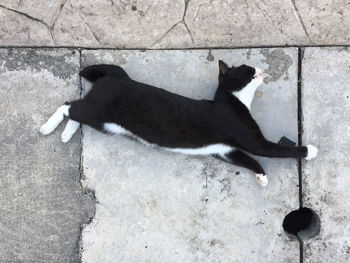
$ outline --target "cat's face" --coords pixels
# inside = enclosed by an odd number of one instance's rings
[[[251,67],[246,65],[242,65],[238,67],[230,67],[225,63],[219,59],[219,80],[220,86],[230,93],[234,92],[238,92],[242,90],[247,88],[252,89],[256,88],[263,83],[262,71],[260,69]]]

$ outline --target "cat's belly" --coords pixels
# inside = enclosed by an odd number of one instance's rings
[[[104,123],[104,131],[113,134],[118,134],[127,136],[132,138],[136,140],[142,144],[146,146],[153,147],[158,147],[165,150],[173,152],[185,154],[190,155],[210,155],[217,154],[222,156],[236,149],[228,145],[223,144],[219,143],[207,145],[202,147],[194,148],[175,148],[163,147],[153,143],[149,143],[149,142],[139,137],[121,126],[114,123]]]

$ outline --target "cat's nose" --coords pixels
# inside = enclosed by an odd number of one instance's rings
[[[258,68],[255,68],[255,73],[254,77],[262,77],[262,70]]]

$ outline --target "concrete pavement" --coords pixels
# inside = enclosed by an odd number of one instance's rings
[[[332,45],[348,45],[350,40],[348,27],[350,20],[350,3],[346,0],[335,1],[327,0],[316,1],[290,0],[277,1],[269,0],[262,1],[252,0],[247,1],[217,0],[164,0],[160,1],[144,0],[54,0],[50,1],[42,0],[1,0],[0,5],[0,46],[45,46],[88,47],[101,48],[105,47],[118,48],[189,48],[269,46]]]
[[[269,175],[270,185],[263,189],[258,187],[252,174],[246,170],[223,163],[216,159],[184,156],[147,148],[120,136],[108,136],[86,127],[67,144],[62,144],[59,137],[64,125],[48,137],[39,136],[38,129],[63,101],[79,97],[80,89],[78,74],[80,67],[100,62],[122,65],[133,78],[197,99],[213,97],[217,81],[218,58],[234,65],[245,63],[263,68],[266,81],[256,92],[251,112],[268,138],[275,141],[284,135],[297,142],[298,133],[298,99],[301,103],[301,124],[303,128],[303,143],[312,143],[320,148],[318,159],[302,163],[303,204],[315,210],[320,217],[322,229],[317,237],[304,241],[304,253],[302,257],[305,262],[349,262],[349,253],[347,173],[348,139],[348,100],[349,50],[345,48],[310,48],[303,51],[296,48],[183,50],[155,50],[143,51],[14,48],[0,50],[0,92],[1,96],[0,177],[0,262],[148,262],[299,262],[300,255],[299,242],[284,233],[282,223],[285,215],[299,206],[299,172],[296,160],[259,159]]]

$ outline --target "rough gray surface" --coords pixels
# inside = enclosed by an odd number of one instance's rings
[[[305,29],[308,34],[311,43],[321,45],[330,45],[334,44],[343,45],[349,45],[350,41],[349,27],[350,19],[350,2],[347,0],[334,1],[326,0],[318,1],[320,0],[311,0],[307,1],[301,0],[295,0],[295,5],[299,12],[303,22]]]
[[[117,0],[113,1],[103,0],[68,0],[63,9],[62,12],[55,25],[54,32],[58,43],[65,45],[69,45],[92,46],[96,47],[100,46],[125,47],[150,47],[174,24],[182,19],[185,5],[183,0],[149,1],[141,1],[137,2]],[[133,4],[137,10],[132,10]]]
[[[79,180],[80,142],[79,134],[75,136],[71,143],[65,145],[60,142],[61,126],[52,136],[44,137],[39,135],[38,131],[40,127],[55,110],[64,101],[79,97],[78,71],[79,67],[79,52],[72,50],[0,49],[0,110],[1,114],[0,125],[0,238],[0,262],[79,262],[79,242],[81,224],[86,222],[94,215],[94,203],[89,196],[82,192]]]
[[[61,4],[65,3],[65,0],[57,0],[53,1],[41,0],[1,0],[1,5],[6,6],[6,7],[26,14],[37,19],[42,21],[47,24],[51,24],[55,17],[56,12],[58,12]]]
[[[305,253],[305,262],[350,262],[350,256],[350,205],[349,201],[350,197],[349,191],[350,179],[349,175],[350,123],[350,93],[349,89],[350,63],[350,50],[346,48],[306,48],[303,63],[303,93],[302,100],[303,104],[304,128],[303,142],[319,146],[319,155],[315,160],[304,163],[303,185],[304,189],[303,193],[305,206],[309,206],[317,212],[321,220],[321,231],[319,236],[307,242]]]
[[[290,0],[284,1],[229,1],[199,0],[190,0],[185,21],[186,21],[193,35],[194,43],[198,46],[206,47],[211,46],[229,46],[282,45],[291,43],[298,44],[311,44],[293,11],[294,6],[292,5]]]
[[[268,188],[259,188],[252,173],[244,169],[224,163],[216,159],[185,156],[145,147],[121,136],[110,136],[96,131],[88,127],[83,127],[83,165],[85,178],[84,185],[96,191],[96,215],[91,223],[84,229],[82,238],[83,262],[272,262],[299,262],[299,245],[297,241],[291,240],[283,233],[282,222],[285,215],[298,207],[298,181],[296,160],[260,159],[269,176],[270,182]],[[197,99],[204,98],[212,98],[217,85],[218,67],[218,59],[222,59],[231,64],[237,65],[244,63],[260,67],[264,70],[268,81],[259,88],[252,106],[252,111],[267,137],[275,141],[284,135],[294,140],[297,138],[297,49],[253,49],[248,50],[139,51],[82,51],[82,62],[84,66],[99,62],[122,65],[133,79],[168,89],[173,92]],[[266,63],[271,60],[274,55],[279,67]]]
[[[144,0],[57,0],[53,1],[37,0],[1,0],[0,5],[0,45],[71,46],[84,47],[152,48],[230,47],[292,45],[329,45],[350,44],[350,35],[348,31],[348,25],[350,21],[349,1],[314,0],[310,1],[296,0],[273,1],[247,0],[236,1],[210,0],[164,0],[160,1]]]
[[[0,45],[8,45],[21,46],[32,45],[36,46],[45,45],[54,45],[49,29],[43,24],[39,22],[7,9],[0,7]]]

